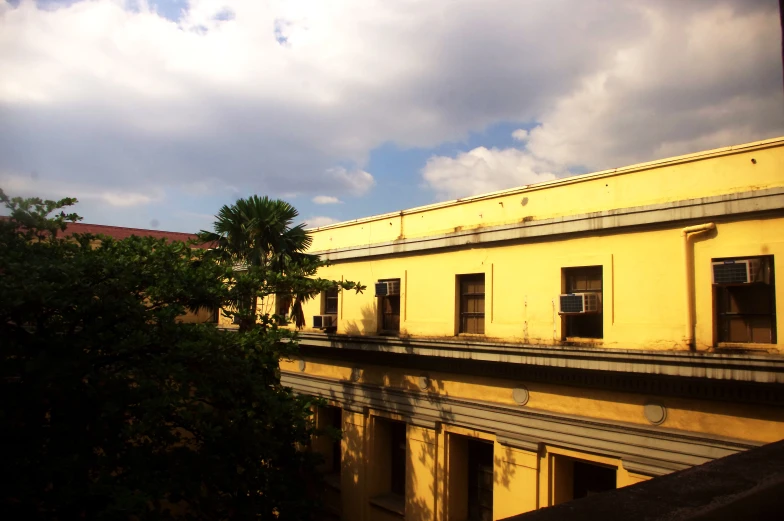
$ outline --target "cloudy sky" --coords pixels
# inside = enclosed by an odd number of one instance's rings
[[[0,186],[13,195],[78,196],[85,222],[186,231],[207,228],[220,205],[254,193],[284,198],[295,205],[309,224],[318,225],[647,160],[784,135],[780,20],[776,0],[568,0],[9,0],[0,0]]]

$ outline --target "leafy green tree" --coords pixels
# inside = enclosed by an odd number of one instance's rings
[[[0,199],[10,211],[10,217],[0,220],[0,457],[3,481],[0,491],[0,507],[5,519],[91,519],[110,520],[149,519],[311,519],[314,506],[312,490],[319,485],[313,455],[300,449],[314,432],[310,421],[311,399],[296,395],[280,383],[278,360],[296,353],[296,335],[278,326],[275,317],[259,315],[252,326],[239,333],[223,331],[210,324],[183,323],[179,318],[189,309],[226,307],[249,287],[262,294],[276,290],[267,284],[278,284],[313,292],[330,281],[308,281],[304,275],[289,282],[269,264],[260,271],[246,270],[239,281],[230,265],[210,261],[203,251],[182,243],[137,236],[121,241],[88,235],[62,237],[61,230],[80,217],[60,211],[76,200],[11,199],[0,190]]]
[[[254,195],[246,199],[238,199],[233,205],[224,205],[217,214],[213,232],[203,231],[199,234],[200,240],[213,245],[213,255],[225,265],[232,267],[234,304],[232,311],[237,316],[241,331],[253,327],[258,317],[258,300],[273,295],[294,297],[291,314],[295,317],[298,329],[304,325],[302,303],[327,289],[354,289],[361,292],[363,286],[349,282],[329,281],[315,277],[318,269],[326,264],[315,256],[305,253],[313,241],[302,225],[292,226],[298,214],[297,210],[287,202]]]

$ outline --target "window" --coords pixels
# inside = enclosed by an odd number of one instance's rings
[[[484,324],[485,320],[485,274],[459,275],[459,333],[484,334],[485,330]]]
[[[399,292],[400,284],[400,279],[381,279],[378,283],[386,282],[393,283],[390,285],[397,288],[397,294],[379,296],[380,322],[380,332],[399,332],[400,326],[400,296]]]
[[[714,285],[714,306],[716,315],[715,319],[718,341],[726,343],[776,343],[775,285],[772,256],[727,259],[714,259],[713,263],[721,263],[727,266],[743,267],[742,279],[747,279],[752,282],[723,282],[727,280],[740,280],[736,277],[717,277],[717,269],[714,264],[714,279],[721,281]]]
[[[447,446],[448,472],[446,478],[447,502],[446,506],[447,512],[446,518],[473,521],[493,521],[494,455],[494,446],[493,442],[458,434],[448,433],[446,441]]]
[[[615,468],[605,467],[576,460],[573,464],[573,489],[574,499],[578,499],[606,491],[612,490],[617,487],[617,471]]]
[[[390,491],[394,494],[405,496],[406,453],[406,424],[401,422],[390,422],[391,456],[391,482]]]
[[[293,299],[291,295],[285,294],[276,294],[276,309],[275,314],[283,317],[287,317],[290,313],[291,308]]]
[[[318,519],[341,519],[341,499],[342,425],[342,408],[333,406],[318,407],[316,413],[317,427],[322,433],[311,440],[311,449],[323,458],[319,468],[323,475],[326,486],[321,497],[323,510],[319,514]]]
[[[557,455],[553,457],[551,470],[552,474],[552,485],[551,496],[553,505],[585,497],[617,488],[617,471],[615,467],[600,465],[564,456]]]
[[[369,468],[370,476],[367,491],[370,497],[370,502],[374,507],[404,518],[405,514],[405,503],[407,452],[406,423],[373,416],[372,425],[373,432],[372,439],[371,458],[372,464]],[[370,518],[377,519],[374,513]]]
[[[342,451],[340,435],[342,431],[342,408],[330,406],[320,407],[318,411],[319,428],[325,431],[323,438],[319,444],[319,451],[324,457],[324,472],[327,474],[340,474],[341,467]]]
[[[335,289],[326,290],[323,295],[324,295],[324,314],[338,314],[338,288],[333,288]]]
[[[602,266],[567,268],[563,270],[564,278],[564,293],[597,293],[601,300],[603,286],[602,275]],[[600,307],[599,313],[589,313],[563,316],[565,337],[596,338],[603,338],[603,314]]]
[[[493,443],[470,438],[468,442],[468,464],[469,468],[468,479],[468,521],[493,521]]]

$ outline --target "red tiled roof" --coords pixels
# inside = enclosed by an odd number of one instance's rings
[[[179,241],[186,242],[189,240],[198,238],[195,234],[187,233],[122,227],[81,223],[70,223],[62,235],[67,236],[77,233],[85,233],[106,235],[115,239],[120,240],[127,238],[131,236],[150,237],[172,241]],[[205,249],[209,246],[205,244],[201,245],[197,244],[193,247]]]

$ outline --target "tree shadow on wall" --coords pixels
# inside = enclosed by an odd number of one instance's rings
[[[436,518],[436,509],[443,512],[445,508],[442,504],[448,485],[448,462],[443,460],[450,452],[440,449],[438,443],[448,443],[449,436],[437,436],[445,424],[493,433],[481,420],[464,411],[458,414],[453,410],[456,404],[446,393],[444,381],[438,377],[421,383],[417,369],[401,369],[409,378],[399,378],[400,369],[388,369],[380,366],[364,370],[357,368],[345,379],[332,381],[325,390],[324,397],[364,417],[364,430],[344,420],[343,471],[355,473],[350,478],[356,485],[361,480],[372,480],[376,472],[390,471],[374,467],[371,437],[373,426],[373,413],[390,414],[422,429],[408,429],[409,437],[406,454],[407,479],[406,520],[432,520]],[[501,451],[494,451],[494,488],[510,489],[514,481],[516,472],[512,451],[509,447],[503,446]],[[375,319],[375,306],[364,306],[362,324]],[[376,508],[366,503],[349,507],[365,512],[355,514],[364,518]],[[457,498],[462,494],[464,502],[468,489],[453,492]],[[353,519],[352,515],[346,511],[343,519]],[[360,328],[352,322],[352,330],[358,332]],[[365,492],[358,492],[364,498]]]
[[[362,318],[359,320],[350,320],[346,322],[345,329],[345,334],[350,335],[361,335],[376,334],[378,325],[378,313],[375,301],[372,305],[366,305],[361,307],[360,310]]]
[[[406,459],[407,491],[406,520],[427,520],[435,518],[433,498],[437,496],[437,476],[443,474],[442,463],[438,461],[437,440],[436,430],[441,422],[451,422],[454,417],[448,406],[444,405],[436,389],[443,389],[443,382],[431,382],[431,388],[424,390],[406,380],[402,382],[404,388],[392,388],[366,383],[362,374],[354,372],[358,381],[344,380],[331,386],[328,397],[350,411],[361,411],[365,418],[365,432],[346,433],[344,447],[344,470],[353,469],[357,472],[352,478],[356,484],[361,477],[369,481],[375,478],[374,473],[391,471],[373,466],[371,435],[375,420],[369,411],[377,412],[383,419],[385,413],[399,417],[407,423],[424,429],[406,428],[409,434],[414,431],[416,440],[408,436]],[[433,474],[427,485],[419,483],[421,472],[416,473],[411,470],[421,466],[431,467]],[[385,373],[381,380],[389,383],[389,376]],[[418,450],[411,450],[413,445],[418,445]],[[343,427],[355,429],[353,425]]]
[[[371,305],[362,306],[360,310],[362,319],[356,320],[352,320],[346,321],[345,325],[338,331],[338,335],[342,334],[350,336],[366,336],[385,337],[395,341],[395,343],[402,343],[407,354],[414,354],[414,349],[411,340],[405,332],[400,329],[399,318],[397,323],[398,330],[383,330],[379,310],[375,302]],[[384,344],[376,342],[371,342],[363,346],[363,351],[384,351]]]

